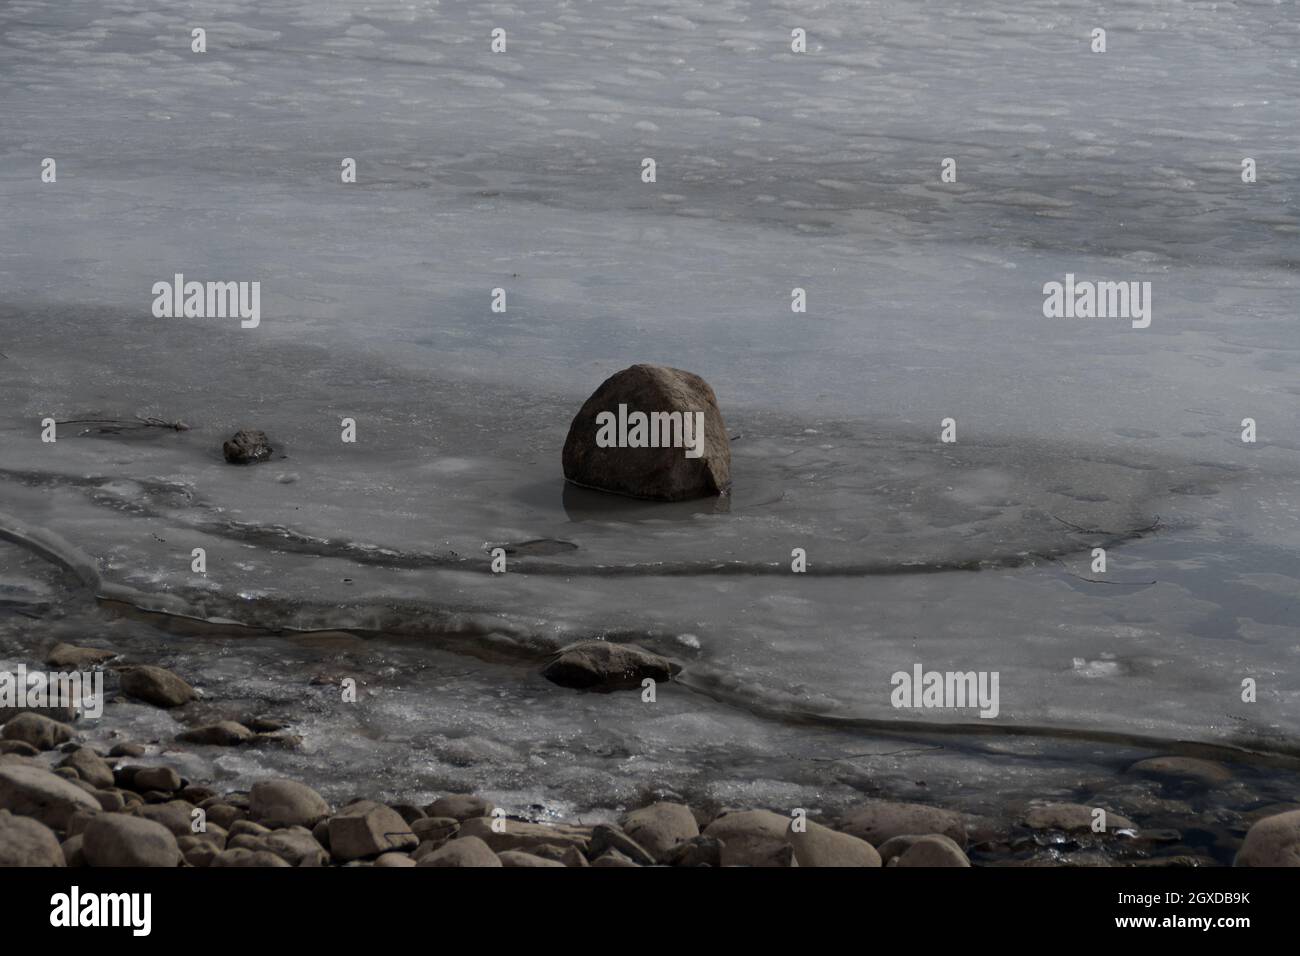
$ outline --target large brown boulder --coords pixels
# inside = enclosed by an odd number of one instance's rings
[[[60,830],[66,829],[72,816],[80,810],[98,814],[101,808],[99,802],[87,792],[64,778],[39,767],[14,765],[0,767],[0,810],[9,810],[15,815],[31,817],[53,829]]]
[[[587,400],[573,420],[562,452],[565,478],[574,484],[638,498],[672,501],[727,494],[731,486],[729,438],[712,388],[696,374],[663,366],[638,363],[610,377]]]
[[[95,867],[174,867],[180,864],[182,856],[174,835],[164,826],[156,822],[122,814],[102,814],[89,821],[85,829],[82,850],[86,862]]]
[[[12,815],[8,810],[0,810],[0,867],[61,867],[65,865],[64,853],[54,833],[39,821],[31,818]]]
[[[138,665],[124,671],[121,676],[121,689],[129,697],[167,709],[181,706],[197,697],[196,692],[186,681],[167,669],[151,665]]]
[[[1263,818],[1252,825],[1235,859],[1235,865],[1241,867],[1300,867],[1300,811],[1291,811]]]

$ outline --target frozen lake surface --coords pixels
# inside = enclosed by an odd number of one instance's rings
[[[709,2],[362,3],[229,0],[194,11],[163,2],[14,2],[0,10],[0,529],[80,572],[60,575],[15,544],[0,544],[0,659],[55,636],[128,648],[137,659],[171,661],[215,701],[297,714],[303,751],[223,753],[213,769],[241,783],[273,764],[346,796],[379,779],[395,794],[460,787],[493,793],[507,806],[597,810],[657,788],[740,804],[835,805],[871,786],[904,789],[922,774],[936,793],[1063,789],[1087,762],[1123,765],[1123,736],[1294,752],[1300,723],[1300,222],[1296,217],[1300,20],[1293,4],[1138,2],[1099,11],[1061,2],[954,4]],[[735,496],[723,506],[614,506],[564,488],[559,454],[571,416],[602,379],[633,362],[659,362],[697,372],[714,386],[733,438]],[[536,666],[562,643],[591,635],[634,641],[682,661],[685,677],[648,706],[635,695],[581,695],[545,683]],[[924,668],[1000,672],[1000,716],[891,708],[891,673]],[[153,317],[151,287],[173,277],[262,283],[261,321]],[[1152,321],[1044,318],[1043,284],[1065,278],[1152,283]],[[1000,725],[1034,735],[923,754],[837,764],[832,757],[904,746],[873,735],[902,720]],[[220,442],[240,426],[266,429],[278,455],[244,470],[221,461]],[[61,425],[57,444],[39,440],[44,417],[62,420],[156,418],[186,421],[188,432]],[[505,575],[489,573],[489,547],[539,540],[571,543],[518,549]],[[361,706],[339,705],[325,676],[365,677]],[[177,617],[264,628],[250,637],[206,630]],[[139,708],[140,733],[167,734],[170,718]],[[789,573],[791,549],[807,549],[809,573]],[[794,27],[808,31],[808,53],[789,52]],[[207,575],[190,573],[194,547],[207,549]],[[357,420],[358,443],[339,441],[342,418]],[[1092,28],[1107,29],[1107,53],[1089,51]],[[207,30],[207,53],[190,52],[191,28]],[[57,183],[40,182],[42,158],[57,159]],[[494,27],[507,30],[507,53],[489,52]],[[793,288],[807,290],[807,314],[790,311]],[[339,181],[344,157],[357,160],[357,182]],[[1106,573],[1090,569],[1096,545],[1108,548]],[[957,160],[957,182],[939,181],[944,158]],[[958,442],[938,441],[951,416]]]

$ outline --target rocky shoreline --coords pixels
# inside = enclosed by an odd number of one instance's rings
[[[513,817],[480,795],[449,793],[422,805],[354,798],[334,807],[305,783],[281,778],[259,780],[246,791],[227,791],[183,778],[165,759],[182,747],[296,746],[283,723],[254,716],[195,723],[166,743],[122,740],[98,749],[81,742],[74,709],[59,707],[0,708],[0,866],[653,866],[954,867],[985,866],[1206,866],[1220,862],[1164,824],[1185,805],[1170,796],[1146,799],[1157,827],[1103,807],[1076,803],[1036,802],[994,819],[921,803],[872,798],[830,820],[802,810],[695,806],[662,798],[623,813],[616,823],[547,822]],[[115,667],[123,696],[161,708],[182,709],[199,695],[180,675],[150,664],[113,665],[113,651],[58,644],[45,657],[45,665],[63,671]],[[1300,807],[1276,804],[1256,808],[1239,818],[1249,824],[1243,840],[1227,834],[1238,866],[1300,866]],[[1170,789],[1210,791],[1235,785],[1230,768],[1210,760],[1160,755],[1131,766],[1132,775]],[[1205,829],[1211,810],[1196,814],[1187,803],[1186,830]]]

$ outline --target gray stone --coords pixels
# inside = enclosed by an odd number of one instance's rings
[[[414,822],[410,827],[421,843],[435,843],[435,848],[456,837],[460,828],[459,822],[453,818],[447,817],[426,817]]]
[[[1023,820],[1024,824],[1032,829],[1056,829],[1064,831],[1091,830],[1094,816],[1094,807],[1080,804],[1053,803],[1029,808],[1025,814]],[[1135,828],[1135,823],[1119,814],[1105,811],[1105,828],[1110,830]]]
[[[252,740],[255,736],[253,732],[237,722],[226,720],[191,728],[177,735],[176,739],[181,742],[201,745],[218,746],[235,746]]]
[[[121,675],[121,690],[129,697],[166,709],[178,707],[196,698],[197,694],[189,684],[171,671],[152,665],[138,665],[123,671]]]
[[[562,648],[542,670],[542,675],[552,682],[568,688],[605,691],[640,688],[644,679],[649,678],[657,682],[669,681],[681,668],[668,659],[652,653],[632,644],[620,644],[598,640],[581,642]]]
[[[1300,867],[1300,809],[1260,819],[1251,826],[1233,864],[1242,867]]]
[[[32,766],[0,765],[0,809],[6,809],[17,815],[31,817],[56,830],[66,830],[70,819],[78,811],[100,813],[99,801],[72,783],[46,770]]]
[[[588,855],[593,859],[599,857],[608,849],[616,850],[636,864],[645,866],[654,865],[657,859],[633,839],[617,828],[606,824],[598,824],[593,829],[588,849]]]
[[[163,766],[155,767],[136,768],[131,778],[131,784],[130,788],[138,792],[154,791],[166,793],[172,793],[180,789],[183,784],[182,777],[172,768]]]
[[[26,741],[18,740],[0,740],[0,755],[15,755],[25,757],[35,757],[39,755],[40,750]]]
[[[228,830],[236,823],[245,819],[245,811],[218,801],[203,807],[210,823],[214,823],[223,827]]]
[[[1228,782],[1232,777],[1232,773],[1225,765],[1204,759],[1172,755],[1165,755],[1146,759],[1136,762],[1128,768],[1127,772],[1162,780],[1194,784],[1200,787],[1209,787]]]
[[[793,849],[786,839],[790,819],[765,810],[753,810],[727,813],[717,818],[705,828],[704,835],[721,841],[721,866],[735,866],[787,867],[793,864]]]
[[[257,835],[245,831],[227,838],[224,848],[229,850],[242,849],[255,853],[266,852],[276,855],[293,867],[323,867],[329,863],[330,855],[306,828],[298,826],[282,828]]]
[[[922,834],[910,834],[893,837],[881,844],[877,849],[883,865],[890,865],[890,861],[903,854],[913,843],[922,838]]]
[[[66,861],[58,840],[53,831],[37,820],[13,815],[7,811],[0,810],[0,867],[63,867]]]
[[[665,862],[671,853],[678,845],[699,835],[699,829],[695,816],[688,806],[669,802],[658,802],[626,814],[623,821],[624,832],[642,846],[660,862]]]
[[[250,792],[250,817],[255,821],[272,828],[286,826],[302,826],[310,828],[329,815],[329,806],[318,793],[306,785],[286,779],[274,779],[255,783]]]
[[[469,836],[462,836],[423,857],[417,865],[423,867],[501,867],[502,862],[487,844],[477,837]]]
[[[33,712],[24,712],[11,717],[0,731],[0,737],[7,740],[24,742],[39,751],[50,750],[72,739],[74,735],[73,729],[68,725]]]
[[[253,429],[241,429],[223,443],[223,456],[229,464],[251,464],[267,460],[273,455],[273,449],[265,432]]]
[[[112,788],[96,790],[93,796],[99,801],[101,809],[107,812],[120,812],[126,809],[127,803],[122,791]]]
[[[424,808],[429,818],[450,818],[460,821],[472,818],[489,816],[495,807],[490,800],[474,795],[453,794],[439,798]]]
[[[59,763],[59,767],[70,767],[76,771],[80,779],[97,788],[111,788],[114,784],[114,775],[112,769],[99,755],[89,748],[82,747],[70,753]]]
[[[209,867],[217,856],[223,852],[223,848],[207,841],[200,840],[195,836],[178,838],[178,845],[184,857],[186,863],[194,867]]]
[[[193,834],[194,809],[193,805],[181,800],[170,800],[163,803],[142,805],[132,809],[133,815],[158,823],[178,837]]]
[[[222,851],[213,856],[208,865],[212,867],[290,867],[289,863],[280,856],[267,850],[253,850],[240,847]]]
[[[329,837],[331,852],[336,859],[343,861],[372,857],[390,851],[414,850],[421,841],[399,813],[383,804],[372,801],[363,801],[346,808],[329,819]]]
[[[639,867],[639,864],[613,847],[592,859],[590,866],[595,867]]]
[[[478,838],[495,851],[510,849],[529,851],[535,846],[542,844],[553,844],[559,846],[573,846],[585,851],[591,838],[591,831],[586,828],[561,825],[540,824],[504,819],[500,823],[501,833],[492,828],[493,820],[489,818],[474,818],[462,821],[457,841],[472,837]]]
[[[87,823],[83,836],[83,855],[88,864],[94,867],[173,867],[179,865],[182,857],[174,835],[161,824],[125,814],[101,814]]]
[[[690,372],[658,365],[638,364],[616,373],[600,385],[573,418],[563,449],[562,461],[565,478],[574,484],[637,498],[673,501],[726,494],[731,486],[729,437],[712,389],[702,378]],[[685,421],[677,435],[670,435],[656,447],[600,447],[598,417],[607,412],[619,420],[621,404],[627,413],[677,413],[680,420],[689,415],[693,428],[697,412],[703,412],[702,456],[689,458],[681,442]],[[651,424],[656,439],[662,430]]]
[[[557,860],[545,858],[521,851],[511,850],[505,850],[497,854],[503,867],[564,867],[565,864]]]
[[[899,867],[969,867],[970,863],[962,849],[954,840],[942,834],[930,834],[918,838],[901,854],[892,863]]]
[[[46,665],[57,670],[66,671],[89,671],[117,656],[115,652],[95,648],[81,647],[65,643],[59,641],[48,653],[45,660]]]
[[[79,834],[70,837],[63,841],[60,847],[65,867],[83,867],[88,865],[85,860],[83,851],[84,835]]]
[[[881,856],[868,842],[848,834],[837,832],[810,820],[805,820],[803,832],[796,832],[792,827],[787,836],[794,850],[796,861],[800,867],[880,867],[882,863]]]

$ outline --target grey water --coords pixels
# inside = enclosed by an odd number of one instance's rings
[[[291,715],[303,749],[184,756],[239,784],[271,768],[303,775],[335,794],[476,789],[514,807],[589,814],[665,789],[738,804],[836,806],[876,790],[995,802],[1008,794],[1060,793],[1166,741],[1294,755],[1300,715],[1300,344],[1295,164],[1300,18],[1289,4],[848,3],[391,3],[229,2],[216,11],[157,3],[18,2],[0,9],[0,533],[0,657],[13,662],[56,637],[108,644],[190,675],[214,707]],[[733,438],[734,496],[681,507],[612,502],[564,488],[558,457],[571,416],[605,376],[639,360],[688,368],[712,383]],[[536,666],[566,641],[597,636],[633,641],[682,661],[685,678],[647,705],[636,695],[586,696],[547,685]],[[1001,673],[1000,716],[893,709],[890,674],[913,667]],[[1152,282],[1152,323],[1044,317],[1043,284],[1065,277]],[[153,317],[151,286],[178,273],[197,280],[261,281],[263,321]],[[904,721],[1033,729],[1034,734],[910,747]],[[225,465],[220,441],[242,426],[266,429],[278,454],[253,469]],[[120,703],[139,733],[169,739],[171,717]],[[362,704],[343,707],[328,676],[363,675]],[[185,432],[83,421],[184,421]],[[510,544],[510,571],[492,575],[487,552]],[[808,53],[789,52],[792,28],[808,30]],[[53,444],[40,441],[45,417],[64,421]],[[191,28],[207,29],[207,53],[190,52]],[[342,418],[356,419],[358,443],[340,442]],[[488,50],[495,26],[507,29],[507,53]],[[357,183],[340,182],[343,158],[357,160]],[[1088,47],[1095,26],[1108,30],[1105,54]],[[794,548],[807,551],[808,573],[789,571]],[[793,288],[807,290],[808,312],[791,312]],[[57,182],[40,181],[43,158],[57,160]],[[190,572],[196,547],[207,551],[207,574]],[[643,158],[656,159],[657,182],[641,182]],[[957,160],[957,182],[939,181],[946,157]],[[491,311],[492,289],[506,289],[507,312]]]

